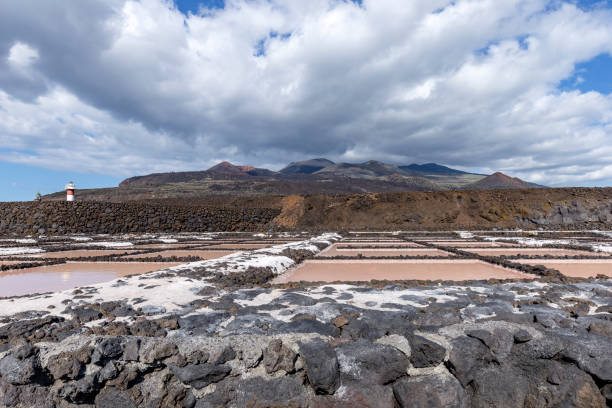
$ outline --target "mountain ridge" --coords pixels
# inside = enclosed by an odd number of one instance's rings
[[[289,163],[286,167],[278,171],[283,174],[311,174],[326,167],[336,164],[332,161],[324,158],[316,158],[312,159]]]
[[[524,188],[532,188],[537,186],[515,177],[511,177],[501,172],[496,172],[476,182],[469,185],[469,189],[476,190],[506,189],[511,188],[521,189]]]
[[[397,175],[411,176],[415,175],[399,168],[398,166],[373,160],[361,163],[337,163],[317,171],[315,174],[331,174],[352,177],[373,178]]]
[[[415,163],[405,166],[398,166],[400,169],[414,171],[414,172],[434,174],[478,174],[476,173],[471,173],[455,169],[435,163],[432,162],[419,165]]]
[[[336,163],[323,157],[290,163],[279,172],[247,165],[235,165],[227,161],[221,162],[205,170],[197,171],[156,173],[128,178],[122,181],[118,187],[80,191],[80,197],[87,196],[102,199],[106,197],[119,197],[123,199],[173,198],[192,198],[216,196],[255,196],[268,195],[372,193],[415,191],[511,189],[541,187],[499,172],[488,176],[459,170],[434,163],[398,165],[372,160],[360,163]],[[58,200],[63,194],[56,193]]]

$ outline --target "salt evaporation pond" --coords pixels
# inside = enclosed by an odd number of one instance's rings
[[[331,257],[336,256],[342,256],[355,257],[360,254],[365,257],[387,257],[410,256],[449,256],[454,255],[445,251],[429,248],[419,248],[383,249],[358,249],[354,248],[346,249],[340,249],[334,246],[330,249],[320,253],[319,256]]]
[[[332,261],[320,260],[307,260],[299,267],[279,278],[279,282],[320,281],[330,282],[339,281],[401,280],[455,280],[453,281],[496,279],[520,279],[534,278],[530,275],[476,260],[382,260],[376,261],[336,260]]]
[[[19,270],[11,270],[0,273],[0,297],[17,296],[36,293],[53,292],[110,281],[121,277],[154,271],[177,265],[180,263],[144,262],[71,262],[64,264],[59,264]]]
[[[610,256],[605,253],[597,253],[581,250],[550,248],[498,248],[482,249],[462,248],[458,248],[464,251],[485,256],[498,256],[503,255],[507,256],[528,255],[536,255],[543,256],[547,255],[560,257],[565,256]]]

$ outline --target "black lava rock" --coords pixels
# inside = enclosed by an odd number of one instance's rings
[[[130,398],[128,393],[117,389],[112,387],[103,389],[96,397],[95,400],[95,404],[96,408],[137,408],[137,406]]]
[[[170,369],[172,372],[182,383],[190,385],[197,389],[203,388],[210,384],[219,382],[231,372],[231,368],[226,365],[217,365],[206,363],[202,364],[192,364],[181,367],[170,365]]]
[[[309,343],[300,343],[299,348],[300,354],[305,362],[306,374],[311,385],[317,394],[333,394],[339,386],[339,367],[336,353],[329,344],[322,341],[316,341]]]
[[[355,342],[351,342],[343,344],[337,348],[338,360],[342,378],[348,380],[385,385],[392,382],[401,377],[406,375],[409,364],[408,359],[405,354],[394,347],[380,344],[361,339]]]
[[[443,362],[446,353],[446,349],[440,345],[425,338],[417,335],[413,335],[409,337],[411,349],[410,361],[414,367],[419,368],[436,366]]]

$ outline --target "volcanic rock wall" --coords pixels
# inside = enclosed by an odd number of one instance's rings
[[[538,225],[560,225],[571,224],[594,223],[612,224],[612,202],[599,202],[589,205],[585,208],[582,202],[574,200],[570,203],[565,205],[554,205],[551,210],[539,216],[533,217],[528,220]]]
[[[197,232],[220,231],[256,231],[264,229],[269,222],[279,214],[279,210],[270,208],[248,208],[210,207],[195,205],[164,205],[159,203],[141,202],[110,203],[94,202],[48,202],[34,203],[23,202],[19,203],[0,203],[0,234],[34,234],[99,233],[158,232]]]

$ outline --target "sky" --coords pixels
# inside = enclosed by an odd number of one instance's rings
[[[31,200],[37,192],[59,191],[71,179],[80,188],[114,186],[126,177],[157,172],[205,169],[223,160],[278,170],[291,161],[317,157],[350,162],[377,160],[398,164],[434,162],[478,173],[502,172],[548,186],[612,186],[612,1],[574,0],[233,0],[67,0],[62,2],[5,0],[0,5],[0,201]]]

